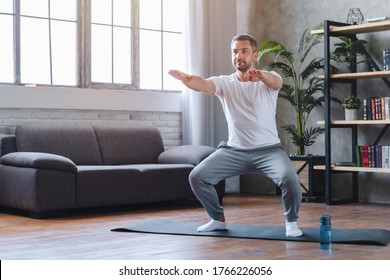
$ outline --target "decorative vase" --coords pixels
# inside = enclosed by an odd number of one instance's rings
[[[347,18],[347,22],[354,25],[358,24],[362,24],[364,20],[364,17],[360,9],[361,8],[351,8],[349,11],[348,17]]]
[[[345,109],[345,120],[357,120],[358,118],[358,109]]]

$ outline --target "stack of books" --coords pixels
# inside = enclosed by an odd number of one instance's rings
[[[368,145],[361,145],[355,147],[356,157],[356,167],[362,167],[385,168],[390,168],[389,160],[390,156],[390,146],[386,146],[378,145],[374,146]]]
[[[363,99],[363,104],[364,116],[364,120],[390,120],[390,97],[368,97]]]

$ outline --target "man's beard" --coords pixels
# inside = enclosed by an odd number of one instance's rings
[[[246,73],[250,68],[250,64],[245,62],[239,66],[236,64],[235,66],[236,70],[241,71],[239,72]]]

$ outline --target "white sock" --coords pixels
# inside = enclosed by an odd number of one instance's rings
[[[203,226],[198,227],[197,231],[200,232],[206,232],[220,230],[224,230],[226,227],[226,222],[223,222],[215,220],[212,220],[206,224],[202,225]]]
[[[303,233],[299,228],[297,224],[297,222],[286,222],[286,236],[289,237],[295,237],[302,236],[303,234]]]

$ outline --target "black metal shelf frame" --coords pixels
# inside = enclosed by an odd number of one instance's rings
[[[356,171],[346,172],[351,174],[352,178],[352,194],[351,198],[339,200],[332,200],[332,175],[339,173],[347,173],[344,171],[335,171],[331,169],[331,128],[347,128],[351,129],[351,137],[352,159],[355,163],[356,159],[356,155],[353,148],[358,145],[358,124],[331,124],[331,91],[330,87],[331,83],[349,83],[351,88],[350,91],[352,96],[357,96],[357,79],[337,79],[331,78],[330,67],[331,54],[330,49],[330,45],[331,37],[346,36],[353,40],[357,40],[356,34],[331,31],[331,27],[336,27],[349,26],[350,24],[326,20],[324,22],[324,67],[324,96],[325,102],[324,106],[325,120],[325,169],[324,173],[325,181],[325,201],[327,205],[355,202],[358,202],[358,172]],[[380,69],[369,53],[366,53],[369,71],[380,71]],[[373,144],[376,146],[388,130],[389,124],[386,124],[376,139]],[[355,62],[351,67],[351,72],[353,73],[357,71]],[[387,78],[383,77],[383,80],[390,89],[390,83]]]

